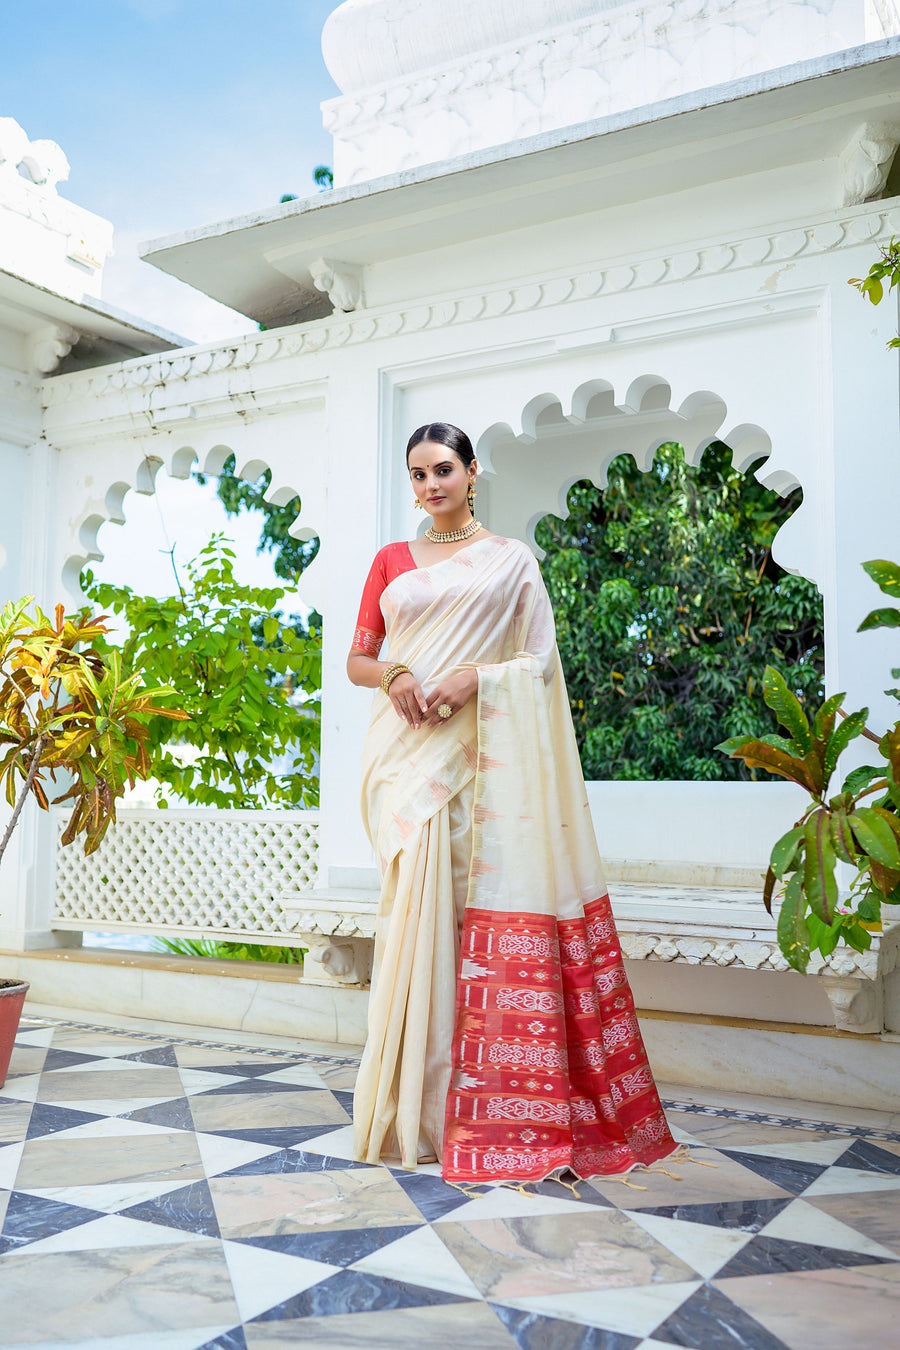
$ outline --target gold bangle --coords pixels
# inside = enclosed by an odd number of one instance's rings
[[[404,673],[412,673],[407,666],[401,663],[391,663],[386,668],[381,678],[381,687],[385,694],[389,694],[389,690],[392,683],[395,678]]]

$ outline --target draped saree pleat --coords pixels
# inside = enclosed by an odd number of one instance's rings
[[[355,1157],[370,1162],[394,1156],[408,1169],[430,1154],[442,1159],[444,1178],[535,1180],[565,1166],[582,1176],[619,1172],[666,1155],[674,1149],[638,1029],[603,880],[556,646],[551,610],[533,554],[519,542],[488,537],[429,569],[405,572],[389,584],[382,596],[391,659],[406,663],[427,690],[461,665],[477,666],[479,695],[442,726],[412,730],[397,718],[387,697],[377,692],[364,754],[363,814],[382,875],[367,1042],[354,1099]]]

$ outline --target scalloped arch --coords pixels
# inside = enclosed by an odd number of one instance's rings
[[[744,421],[724,431],[728,410],[724,398],[712,390],[696,389],[674,406],[672,387],[663,376],[649,372],[632,380],[619,395],[609,379],[595,378],[577,384],[567,401],[561,394],[547,389],[527,399],[518,415],[488,424],[475,438],[476,456],[490,484],[491,524],[499,532],[526,538],[540,556],[533,532],[541,518],[548,513],[567,515],[567,494],[573,483],[587,477],[599,488],[606,487],[608,465],[621,453],[630,453],[641,471],[648,472],[661,445],[674,439],[684,447],[687,462],[696,468],[710,443],[718,439],[730,446],[734,467],[742,473],[760,459],[768,460],[772,453],[772,441],[763,427]],[[802,484],[788,466],[774,465],[757,470],[759,481],[783,495]],[[515,489],[504,493],[500,487],[507,476]],[[791,517],[794,535],[800,507]]]
[[[82,571],[89,562],[102,560],[103,554],[98,542],[98,532],[104,524],[111,523],[120,526],[126,523],[124,504],[129,491],[151,496],[155,492],[158,473],[166,467],[164,459],[155,455],[146,455],[135,466],[132,483],[120,477],[106,489],[102,510],[98,510],[95,503],[76,521],[74,533],[80,547],[69,554],[62,565],[62,578],[65,588],[76,597],[82,596],[80,579]],[[239,449],[224,443],[217,443],[201,453],[192,445],[181,445],[170,454],[167,472],[169,477],[182,480],[188,479],[196,462],[204,474],[218,476],[228,458],[235,454],[238,477],[252,483],[274,466],[255,456],[241,461]],[[266,493],[266,501],[283,506],[300,495],[299,489],[289,482],[275,483],[274,479]],[[303,519],[302,508],[289,533],[305,543],[321,533],[314,523]]]

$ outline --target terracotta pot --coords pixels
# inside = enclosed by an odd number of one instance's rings
[[[28,982],[18,979],[0,979],[0,1089],[4,1085],[22,1010],[29,986]]]

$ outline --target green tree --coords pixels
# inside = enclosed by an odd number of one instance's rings
[[[546,555],[542,568],[555,610],[559,641],[586,778],[712,779],[756,776],[757,771],[715,753],[716,744],[735,734],[762,735],[776,730],[774,715],[765,703],[759,671],[776,662],[802,705],[815,707],[821,696],[824,668],[822,602],[812,582],[786,574],[772,559],[771,544],[777,529],[799,504],[799,490],[783,499],[732,467],[730,450],[720,442],[709,446],[696,470],[686,465],[682,448],[672,443],[661,446],[648,473],[641,472],[630,455],[619,456],[610,467],[605,491],[583,482],[571,488],[566,520],[547,516],[535,534]]]
[[[136,595],[130,588],[96,582],[87,572],[84,586],[91,599],[124,618],[130,633],[121,651],[125,675],[139,668],[149,680],[173,686],[191,721],[179,729],[153,720],[147,743],[152,762],[152,775],[188,803],[233,808],[316,806],[319,788],[315,771],[320,725],[318,695],[321,679],[321,644],[318,632],[307,633],[293,620],[284,621],[276,606],[285,596],[284,589],[242,586],[233,575],[234,552],[221,535],[214,537],[187,569],[187,583],[177,595],[163,598]],[[272,764],[282,756],[292,757],[287,772],[274,772]],[[188,760],[177,751],[186,744],[198,753]]]
[[[265,495],[271,483],[271,473],[268,469],[255,483],[249,483],[236,475],[235,455],[230,455],[224,464],[217,481],[217,493],[228,515],[235,516],[247,509],[259,512],[262,517],[257,553],[269,552],[273,554],[273,568],[276,574],[293,586],[318,552],[319,540],[300,541],[290,535],[289,530],[296,520],[300,510],[300,497],[295,497],[282,506],[267,501]],[[194,476],[201,485],[205,485],[209,476],[197,471]],[[321,628],[321,619],[314,614],[309,621],[313,628]],[[292,621],[304,628],[306,622],[294,615]]]

